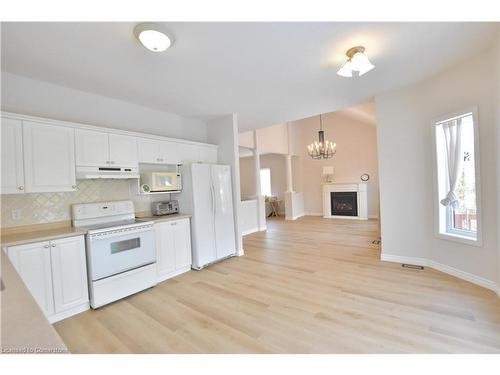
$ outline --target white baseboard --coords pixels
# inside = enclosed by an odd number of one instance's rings
[[[430,267],[434,269],[472,283],[494,291],[500,298],[500,290],[499,285],[492,281],[470,273],[458,269],[426,258],[410,257],[387,254],[381,253],[381,261],[386,261],[400,263],[411,264]]]
[[[320,213],[308,212],[310,213],[304,213],[304,216],[323,216],[323,213],[322,212]]]
[[[368,215],[368,218],[371,219],[379,219],[378,215]]]
[[[246,235],[254,233],[259,231],[259,228],[257,227],[253,228],[248,230],[242,231],[242,236],[246,236]]]
[[[77,306],[66,311],[61,312],[47,317],[48,320],[51,324],[67,318],[85,311],[90,309],[90,305],[88,301],[85,303]]]
[[[266,231],[267,230],[267,226],[263,226],[259,228],[258,231]]]
[[[291,217],[285,217],[286,220],[296,220],[306,215],[304,214],[301,214],[294,216],[290,218]]]
[[[189,271],[191,270],[191,266],[187,266],[179,269],[167,274],[162,275],[158,275],[157,280],[158,283],[162,282],[166,280],[174,277]]]
[[[238,250],[237,249],[236,256],[243,256],[244,254],[244,249],[242,248]]]

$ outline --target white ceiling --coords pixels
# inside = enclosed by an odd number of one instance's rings
[[[205,119],[232,112],[238,113],[241,131],[333,111],[362,102],[378,93],[423,79],[485,49],[496,37],[496,24],[488,23],[165,23],[175,36],[174,46],[162,54],[154,54],[141,47],[133,35],[134,23],[2,23],[2,70],[183,115]],[[336,72],[348,47],[365,45],[367,54],[377,68],[362,77],[350,79],[337,76]]]

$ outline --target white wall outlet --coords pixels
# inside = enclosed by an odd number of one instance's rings
[[[13,209],[11,212],[11,216],[13,220],[20,220],[21,218],[21,210],[19,209]]]

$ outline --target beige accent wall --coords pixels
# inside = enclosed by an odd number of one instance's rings
[[[151,202],[161,200],[169,200],[169,194],[163,194],[151,196],[141,196],[136,194],[136,180],[81,180],[77,181],[77,191],[73,192],[53,193],[38,193],[7,195],[1,195],[1,227],[3,228],[71,220],[71,205],[78,203],[86,203],[103,201],[122,200],[133,200],[136,212],[149,211]],[[21,214],[19,219],[14,219],[12,214],[15,209]]]
[[[333,166],[335,170],[334,182],[359,182],[362,174],[366,173],[370,175],[370,179],[368,183],[368,217],[377,217],[379,202],[378,175],[376,126],[372,123],[364,122],[355,117],[346,115],[341,112],[331,112],[323,115],[323,128],[325,132],[325,139],[336,142],[337,146],[337,153],[333,158],[329,159],[314,160],[307,155],[307,145],[318,140],[319,122],[319,116],[308,118],[290,123],[300,143],[297,151],[299,156],[295,163],[295,172],[298,176],[294,176],[294,190],[304,193],[304,206],[306,214],[322,214],[322,170],[324,166]]]

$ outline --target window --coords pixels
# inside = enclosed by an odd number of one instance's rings
[[[269,168],[264,168],[260,170],[260,178],[261,190],[261,194],[266,196],[270,196],[272,195],[271,188],[271,173]]]
[[[477,170],[477,128],[475,111],[470,111],[453,116],[448,116],[441,120],[434,122],[434,132],[436,144],[437,194],[436,204],[437,208],[437,234],[441,237],[458,240],[462,242],[479,244],[479,221],[478,190],[479,182]]]

